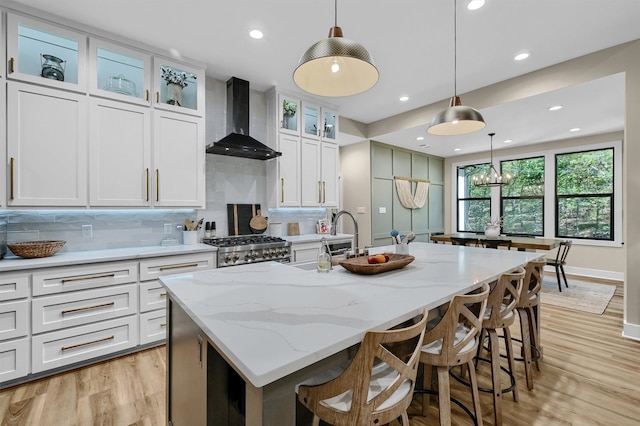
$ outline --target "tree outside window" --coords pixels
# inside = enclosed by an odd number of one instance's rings
[[[479,174],[485,174],[489,172],[489,163],[464,166],[457,167],[457,232],[484,232],[485,225],[490,221],[491,215],[491,195],[490,188],[480,188],[473,185],[473,176]]]
[[[545,179],[545,160],[542,156],[533,158],[504,161],[501,162],[501,172],[510,174],[515,177],[510,185],[501,187],[501,215],[503,219],[503,225],[502,232],[506,234],[513,234],[539,236],[544,235],[544,201]]]
[[[556,237],[604,240],[613,240],[614,172],[613,162],[614,154],[614,148],[596,150],[556,155]]]

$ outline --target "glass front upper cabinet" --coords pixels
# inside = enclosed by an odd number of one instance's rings
[[[336,113],[328,110],[323,109],[323,130],[322,136],[323,140],[327,141],[331,141],[335,142],[337,140],[338,128],[338,117]]]
[[[304,113],[302,117],[303,121],[303,127],[302,125],[303,132],[302,136],[315,139],[319,139],[321,135],[320,122],[320,109],[318,106],[304,102],[302,102],[303,111]]]
[[[90,62],[91,66],[90,79],[90,93],[97,95],[149,106],[151,97],[150,90],[150,55],[139,52],[96,39],[90,39]]]
[[[194,68],[159,57],[154,57],[154,106],[158,108],[192,114],[202,115],[204,111],[205,83],[205,75],[203,69]]]
[[[300,107],[301,103],[300,100],[289,97],[279,93],[278,100],[278,117],[279,123],[278,123],[280,132],[296,135],[300,135],[299,125],[300,127]]]
[[[8,78],[19,80],[82,92],[86,91],[86,36],[49,24],[17,15],[8,14],[7,43]]]

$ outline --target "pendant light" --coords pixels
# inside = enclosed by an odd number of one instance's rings
[[[337,0],[335,0],[335,25],[330,29],[328,38],[320,41],[311,46],[301,57],[293,74],[294,81],[301,89],[315,95],[335,97],[350,96],[366,91],[377,83],[379,75],[372,58],[366,49],[358,43],[343,37],[342,29],[337,26]]]
[[[483,129],[486,125],[482,115],[474,108],[462,105],[460,98],[457,94],[457,2],[454,0],[454,95],[450,100],[449,107],[436,115],[432,120],[427,132],[431,134],[440,136],[459,135],[470,133]]]
[[[493,164],[492,145],[492,139],[495,133],[488,133],[491,139],[490,162],[490,168],[487,174],[482,174],[473,176],[473,185],[477,187],[500,187],[505,186],[510,184],[513,178],[513,176],[507,173],[502,175],[498,173]]]

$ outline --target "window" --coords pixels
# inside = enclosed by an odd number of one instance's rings
[[[544,205],[545,177],[545,158],[542,156],[534,158],[500,161],[501,173],[508,173],[514,177],[512,184],[501,187],[501,215],[504,219],[502,231],[506,234],[522,234],[536,236],[544,236]]]
[[[614,240],[614,148],[601,149],[563,154],[556,154],[556,237],[575,238],[601,240]]]
[[[472,177],[477,174],[485,174],[489,172],[489,163],[480,164],[457,167],[457,232],[484,232],[484,227],[491,217],[491,193],[490,188],[481,188],[473,186]]]

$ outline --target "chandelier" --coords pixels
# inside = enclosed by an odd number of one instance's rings
[[[510,184],[513,178],[511,174],[507,173],[503,174],[498,173],[493,163],[492,146],[492,140],[495,133],[489,133],[491,143],[490,150],[490,166],[489,170],[487,174],[479,174],[472,177],[474,187],[500,187],[505,186]]]

